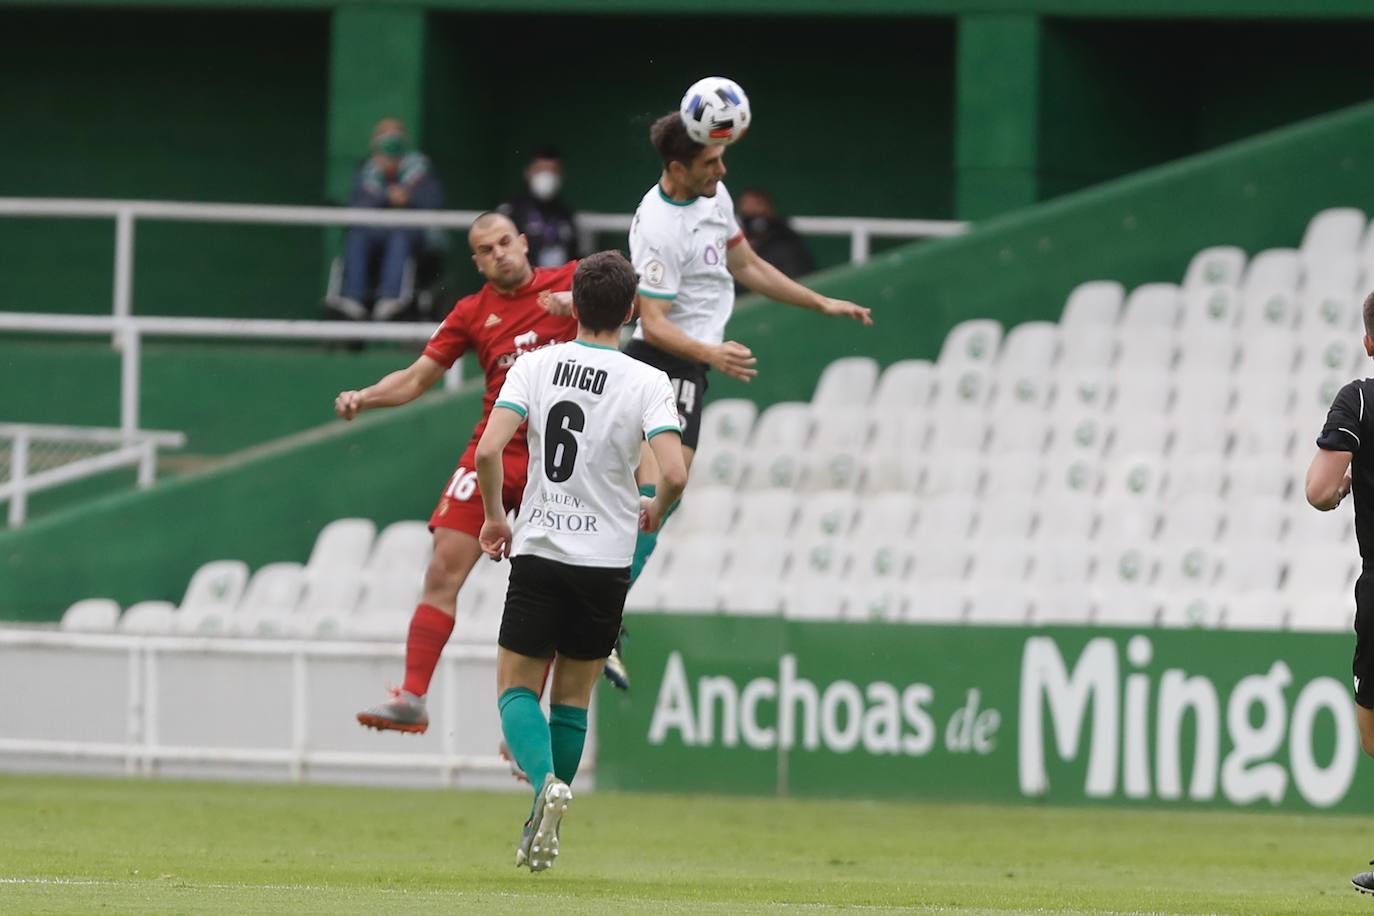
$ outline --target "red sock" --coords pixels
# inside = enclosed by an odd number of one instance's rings
[[[425,696],[442,651],[452,633],[455,618],[430,605],[420,604],[413,615],[408,634],[406,653],[406,675],[402,689],[416,696]]]

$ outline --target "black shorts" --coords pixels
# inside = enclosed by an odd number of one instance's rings
[[[707,378],[708,366],[679,358],[656,348],[639,339],[632,339],[623,351],[630,356],[665,372],[671,381],[677,400],[682,428],[682,446],[696,450],[699,441],[702,412],[708,383]]]
[[[1364,709],[1374,709],[1374,564],[1366,564],[1355,586],[1356,611],[1354,624],[1356,643],[1352,666],[1355,689],[1355,702]]]
[[[551,658],[555,652],[571,659],[591,661],[607,657],[615,646],[620,630],[626,596],[630,585],[630,569],[575,566],[535,556],[511,557],[511,572],[498,642],[501,647],[520,655],[535,658]]]

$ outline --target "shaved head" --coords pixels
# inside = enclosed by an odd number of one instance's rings
[[[470,246],[475,250],[476,246],[474,242],[475,238],[490,231],[507,231],[514,235],[519,234],[519,230],[511,219],[504,214],[494,211],[487,211],[480,214],[474,221],[469,229],[468,238]]]

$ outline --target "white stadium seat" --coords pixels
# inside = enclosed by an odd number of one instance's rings
[[[913,546],[907,543],[890,541],[873,541],[854,545],[848,549],[845,570],[846,578],[866,585],[876,581],[898,581],[906,578],[912,566]],[[926,557],[928,548],[922,545],[921,556]]]
[[[1010,494],[1001,498],[984,501],[978,510],[974,539],[980,543],[980,552],[986,551],[988,541],[1012,538],[1022,542],[1030,538],[1036,520],[1038,509],[1035,499],[1029,494]]]
[[[1288,616],[1286,604],[1280,596],[1272,592],[1249,591],[1229,593],[1227,597],[1224,626],[1229,629],[1268,630],[1278,630],[1284,627]]]
[[[735,398],[711,401],[703,408],[700,435],[702,446],[716,447],[722,444],[741,446],[747,442],[754,425],[758,410],[754,402],[746,399]]]
[[[1220,575],[1226,554],[1215,546],[1214,540],[1199,535],[1191,538],[1176,538],[1165,541],[1167,546],[1160,557],[1155,584],[1166,589],[1193,591],[1207,590],[1214,586]]]
[[[1175,505],[1187,501],[1217,498],[1221,496],[1225,487],[1225,464],[1208,457],[1197,457],[1169,461],[1166,473],[1166,498]]]
[[[998,354],[1003,334],[1002,326],[998,321],[987,319],[974,319],[961,322],[951,329],[944,339],[937,362],[942,369],[972,365],[985,367],[992,366]]]
[[[1118,281],[1091,281],[1079,285],[1070,294],[1063,310],[1060,320],[1061,327],[1070,328],[1093,326],[1111,326],[1117,322],[1125,296],[1125,290]]]
[[[77,601],[67,608],[60,620],[59,629],[70,632],[110,632],[114,630],[119,619],[120,609],[118,603],[111,599],[103,598],[90,598]]]
[[[1138,330],[1149,328],[1173,329],[1178,323],[1181,312],[1181,292],[1177,285],[1170,283],[1148,283],[1134,289],[1127,297],[1121,319],[1120,325],[1123,329]]]
[[[947,367],[942,366],[937,374],[935,391],[931,403],[932,410],[951,409],[979,410],[989,404],[994,387],[994,376],[991,370],[983,366],[974,364],[961,364]]]
[[[1183,286],[1186,290],[1201,287],[1223,285],[1236,285],[1241,281],[1246,262],[1246,253],[1236,246],[1215,246],[1199,251],[1192,259],[1185,274]]]
[[[904,602],[903,589],[899,589],[892,584],[880,582],[868,584],[855,584],[847,593],[844,608],[844,620],[851,622],[868,622],[872,621],[897,622],[903,620]]]
[[[1226,614],[1226,606],[1215,593],[1202,590],[1197,591],[1183,590],[1162,593],[1160,623],[1163,627],[1182,628],[1199,628],[1214,629],[1220,627]]]
[[[783,616],[788,619],[818,621],[837,621],[843,618],[848,590],[843,583],[823,580],[791,583],[784,591],[782,598]]]
[[[936,370],[934,364],[926,360],[911,359],[899,361],[888,366],[881,375],[874,391],[871,406],[887,410],[917,408],[924,407],[930,400],[935,384]]]
[[[1178,350],[1177,338],[1171,329],[1160,327],[1121,328],[1117,333],[1117,360],[1116,367],[1119,379],[1135,378],[1157,382],[1160,374],[1172,367]]]
[[[138,602],[126,609],[118,621],[117,628],[118,632],[136,635],[169,635],[177,631],[177,607],[169,601],[150,600]]]
[[[1061,494],[1041,502],[1037,532],[1037,541],[1075,541],[1089,538],[1096,526],[1098,511],[1095,496],[1082,494],[1074,495]]]
[[[1011,583],[1024,584],[1032,559],[1032,554],[1025,539],[1009,536],[991,536],[978,541],[971,556],[972,565],[965,577],[980,585],[995,583]]]
[[[1094,559],[1092,543],[1085,537],[1076,540],[1039,538],[1032,556],[1032,562],[1027,581],[1038,588],[1083,587],[1089,578]]]
[[[1035,496],[1039,492],[1044,476],[1040,455],[1030,452],[1019,452],[1014,449],[1007,450],[999,448],[993,457],[989,458],[985,464],[982,493],[984,499],[1000,499],[1016,496]]]
[[[906,590],[903,617],[907,622],[939,624],[960,623],[965,621],[968,596],[966,587],[962,582],[942,581],[925,581],[919,579]]]
[[[1365,212],[1355,208],[1331,208],[1319,212],[1309,221],[1301,241],[1300,250],[1305,262],[1324,261],[1333,256],[1354,254],[1357,250],[1367,225]]]
[[[1299,250],[1289,248],[1274,248],[1261,251],[1252,258],[1246,268],[1240,286],[1247,299],[1253,291],[1277,290],[1295,293],[1302,278],[1302,265]]]
[[[246,564],[237,560],[219,560],[204,564],[193,575],[180,606],[182,612],[203,613],[229,613],[238,605],[248,581],[249,571]]]
[[[1195,334],[1202,333],[1233,333],[1238,323],[1242,305],[1240,290],[1233,286],[1211,286],[1183,290],[1181,301],[1181,316],[1179,328],[1183,341]]]
[[[1228,542],[1224,560],[1217,585],[1228,592],[1248,592],[1273,593],[1277,591],[1284,573],[1287,555],[1274,540],[1238,539]]]
[[[1033,603],[1032,622],[1038,625],[1086,625],[1092,620],[1094,609],[1092,595],[1082,579],[1073,583],[1061,586],[1038,587],[1031,594]]]
[[[842,446],[857,451],[862,451],[870,438],[872,427],[886,419],[881,413],[872,413],[859,406],[815,408],[812,413],[812,435],[811,442],[814,447],[829,447]]]
[[[1008,584],[984,584],[980,583],[970,588],[967,612],[969,622],[975,624],[1024,625],[1028,623],[1031,611],[1031,599],[1024,587]]]
[[[769,490],[760,492],[746,492],[739,494],[739,507],[735,523],[731,529],[734,537],[747,537],[759,535],[779,536],[792,529],[798,506],[798,496],[789,490]],[[700,533],[701,538],[712,536],[709,531]],[[720,527],[717,534],[726,530]]]
[[[229,632],[239,635],[286,636],[289,625],[287,618],[294,614],[303,596],[307,580],[305,570],[299,563],[279,562],[265,565],[255,572],[249,583],[239,607],[229,619]],[[328,576],[324,570],[318,570],[320,576]]]
[[[745,474],[748,453],[743,446],[721,443],[712,445],[702,451],[700,457],[694,460],[691,472],[692,485],[698,487],[702,486],[732,488],[738,485]]]
[[[425,521],[398,521],[389,525],[381,531],[376,540],[364,571],[365,577],[374,578],[381,576],[408,574],[422,575],[428,566],[433,546],[433,537]]]
[[[802,503],[793,530],[794,537],[802,538],[815,536],[840,537],[847,535],[858,513],[859,501],[853,493],[843,492],[823,492],[807,497]],[[876,505],[885,505],[890,501],[884,498]],[[915,513],[908,509],[908,528],[910,516]]]
[[[1134,627],[1155,625],[1159,622],[1160,602],[1157,592],[1147,587],[1112,585],[1099,586],[1092,591],[1093,603],[1096,609],[1095,623],[1102,626],[1123,626]]]
[[[348,567],[361,570],[366,563],[376,535],[376,526],[371,520],[359,518],[346,518],[332,521],[323,528],[317,538],[305,567],[307,574],[312,576],[321,570]]]
[[[1286,526],[1287,507],[1276,497],[1255,495],[1249,497],[1227,501],[1226,523],[1223,538],[1226,542],[1234,544],[1259,542],[1278,543]]]
[[[902,539],[910,536],[919,510],[923,526],[927,513],[931,513],[932,524],[943,523],[936,519],[942,507],[956,505],[953,501],[918,501],[914,496],[906,494],[888,494],[862,499],[857,505],[857,514],[853,528],[853,536],[858,539],[868,540],[885,539]]]
[[[1109,325],[1085,325],[1077,327],[1066,328],[1062,331],[1059,367],[1061,371],[1068,372],[1103,371],[1109,369],[1115,361],[1117,349],[1117,340],[1115,330]]]
[[[716,486],[702,486],[694,483],[687,489],[677,509],[664,529],[674,537],[725,531],[730,529],[738,506],[739,496],[733,489]]]
[[[973,557],[972,551],[963,542],[932,540],[922,540],[916,544],[911,556],[913,564],[911,572],[913,578],[922,581],[961,581],[967,576]],[[862,581],[877,577],[874,570],[893,569],[898,565],[900,554],[881,556],[876,552],[859,549],[854,552],[854,561],[849,571],[849,575]],[[883,576],[883,578],[900,578],[903,576]]]
[[[805,470],[802,448],[791,445],[754,446],[747,452],[741,488],[747,490],[794,490],[802,483]]]
[[[1111,465],[1103,491],[1104,500],[1116,500],[1153,505],[1157,504],[1165,481],[1165,463],[1153,454],[1136,452],[1125,455]]]
[[[1092,369],[1079,371],[1060,370],[1056,375],[1053,411],[1058,414],[1105,411],[1110,402],[1112,389],[1112,373],[1105,369]]]
[[[790,542],[790,553],[789,578],[809,581],[836,580],[842,576],[847,556],[845,542],[841,539],[829,536],[811,535],[797,538]]]
[[[1057,355],[1059,328],[1054,322],[1032,321],[1017,325],[1007,334],[998,362],[999,369],[1005,370],[1013,368],[1031,372],[1046,372],[1053,366]]]
[[[799,448],[805,445],[810,437],[812,418],[810,405],[804,402],[780,402],[767,408],[760,416],[750,439],[751,447],[782,447]]]
[[[865,406],[871,398],[879,373],[878,363],[870,357],[857,356],[841,358],[830,363],[822,372],[811,401],[815,407],[837,407],[844,408]]]
[[[1206,495],[1195,495],[1183,501],[1173,501],[1163,515],[1159,536],[1162,541],[1177,543],[1200,539],[1208,543],[1215,542],[1219,537],[1228,504],[1217,494]]]

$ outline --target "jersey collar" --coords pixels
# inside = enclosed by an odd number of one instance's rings
[[[685,201],[678,201],[671,198],[663,189],[661,183],[657,187],[660,198],[667,204],[677,207],[685,207],[690,205],[699,199],[699,196],[694,196]]]

